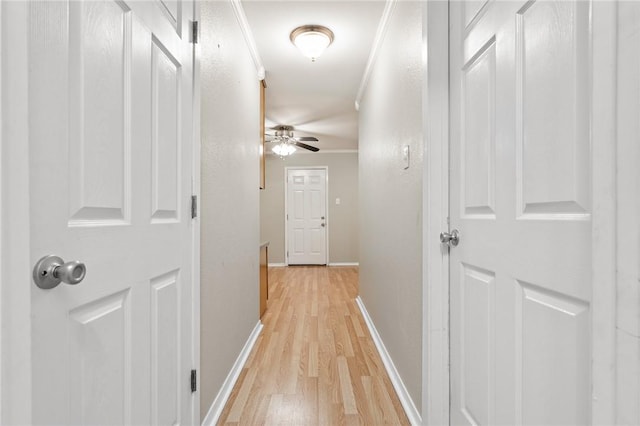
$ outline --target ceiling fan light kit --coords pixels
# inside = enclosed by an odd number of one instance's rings
[[[276,154],[282,158],[292,154],[296,151],[296,147],[293,145],[285,141],[281,141],[283,142],[279,143],[272,148],[272,151]]]
[[[274,135],[267,134],[266,137],[271,139],[266,142],[275,143],[277,144],[271,149],[273,153],[283,158],[294,153],[297,147],[313,152],[318,152],[319,148],[300,142],[303,141],[309,141],[318,142],[317,137],[295,137],[293,133],[294,127],[287,125],[279,125],[270,129],[275,131]]]
[[[334,40],[334,35],[332,31],[326,27],[318,25],[304,25],[293,30],[290,35],[290,40],[303,54],[314,62]]]

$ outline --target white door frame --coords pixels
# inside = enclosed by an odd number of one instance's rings
[[[329,229],[330,225],[329,210],[329,171],[328,166],[291,166],[284,168],[284,218],[283,216],[285,233],[284,238],[285,238],[284,251],[285,266],[289,266],[289,259],[287,255],[288,251],[288,222],[287,218],[288,210],[288,174],[289,170],[325,170],[325,225],[325,249],[326,263],[328,266],[330,262],[329,255]]]
[[[29,2],[1,2],[1,20],[2,91],[2,140],[0,189],[2,212],[0,252],[2,273],[0,285],[1,320],[0,343],[1,352],[0,387],[2,391],[0,424],[31,424],[31,297],[32,281],[30,275],[30,214],[29,184],[28,79],[29,72],[28,55],[29,26],[28,22]]]
[[[439,233],[448,228],[449,182],[448,167],[449,159],[449,9],[447,1],[429,1],[422,4],[423,29],[422,34],[423,52],[423,87],[422,91],[424,150],[425,163],[423,169],[423,279],[422,394],[421,409],[423,425],[449,425],[449,262],[448,251],[444,250],[439,241]]]
[[[616,418],[615,384],[616,346],[615,342],[616,322],[616,298],[617,288],[616,255],[617,239],[616,232],[617,200],[616,185],[617,141],[616,137],[617,119],[617,2],[604,2],[594,1],[591,5],[591,23],[593,34],[590,44],[592,49],[591,94],[592,111],[591,116],[592,170],[592,300],[592,409],[591,418],[592,424],[615,424]]]
[[[426,54],[423,71],[423,123],[425,167],[423,177],[423,257],[423,320],[422,419],[424,425],[438,425],[449,424],[449,260],[448,251],[443,251],[438,241],[439,233],[448,228],[447,222],[449,201],[448,183],[449,121],[449,87],[448,83],[449,63],[449,22],[448,1],[423,1],[423,50]],[[592,407],[591,420],[593,424],[614,424],[616,419],[615,377],[616,259],[616,118],[616,31],[617,4],[594,1],[592,5],[592,60],[591,95],[593,112],[591,116],[592,170],[592,284],[593,291],[592,314]]]
[[[2,102],[0,109],[0,268],[2,272],[0,280],[0,424],[32,424],[31,349],[31,293],[33,286],[31,275],[30,252],[29,137],[29,90],[28,86],[29,66],[29,2],[0,2],[0,90]],[[194,353],[193,366],[199,370],[200,337],[199,333],[200,279],[199,263],[200,255],[199,235],[200,231],[199,219],[192,222],[194,235],[192,267],[193,271],[193,335]],[[194,169],[193,184],[194,194],[199,195],[200,185],[200,77],[200,50],[196,45],[194,61],[194,151]],[[199,408],[200,394],[196,391],[193,404],[194,420],[200,418]],[[200,15],[200,4],[196,1],[194,8],[196,20]]]
[[[196,390],[192,403],[192,414],[191,418],[199,424],[201,420],[200,409],[201,370],[200,365],[200,245],[201,241],[200,202],[196,206],[196,218],[192,220],[192,251],[193,255],[192,262],[192,326],[192,368],[197,370],[196,383]],[[201,49],[199,44],[193,42],[193,62],[192,66],[193,74],[193,111],[192,115],[193,123],[193,133],[192,195],[196,196],[198,201],[201,201],[201,93],[200,70]],[[199,1],[195,0],[193,4],[193,20],[201,23],[201,10]]]

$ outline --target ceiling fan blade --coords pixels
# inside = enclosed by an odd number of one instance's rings
[[[301,142],[295,142],[295,145],[301,148],[309,150],[313,152],[318,152],[319,150],[319,148],[308,145]]]
[[[295,139],[298,141],[307,141],[318,142],[319,140],[315,137],[296,137]]]

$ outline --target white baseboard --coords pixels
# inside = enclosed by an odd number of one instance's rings
[[[234,364],[212,404],[202,423],[203,426],[214,426],[217,422],[227,402],[235,384],[252,350],[263,327],[261,320],[257,324],[254,328]]]
[[[270,263],[269,262],[268,267],[283,267],[288,266],[284,263]]]
[[[422,421],[421,416],[409,394],[379,334],[359,295],[356,302],[362,314],[378,351],[395,390],[407,416],[410,422],[414,426],[422,425]]]

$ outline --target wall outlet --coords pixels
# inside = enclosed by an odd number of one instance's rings
[[[338,205],[342,204],[341,203],[341,199],[340,198],[336,198],[335,200],[335,204]]]

